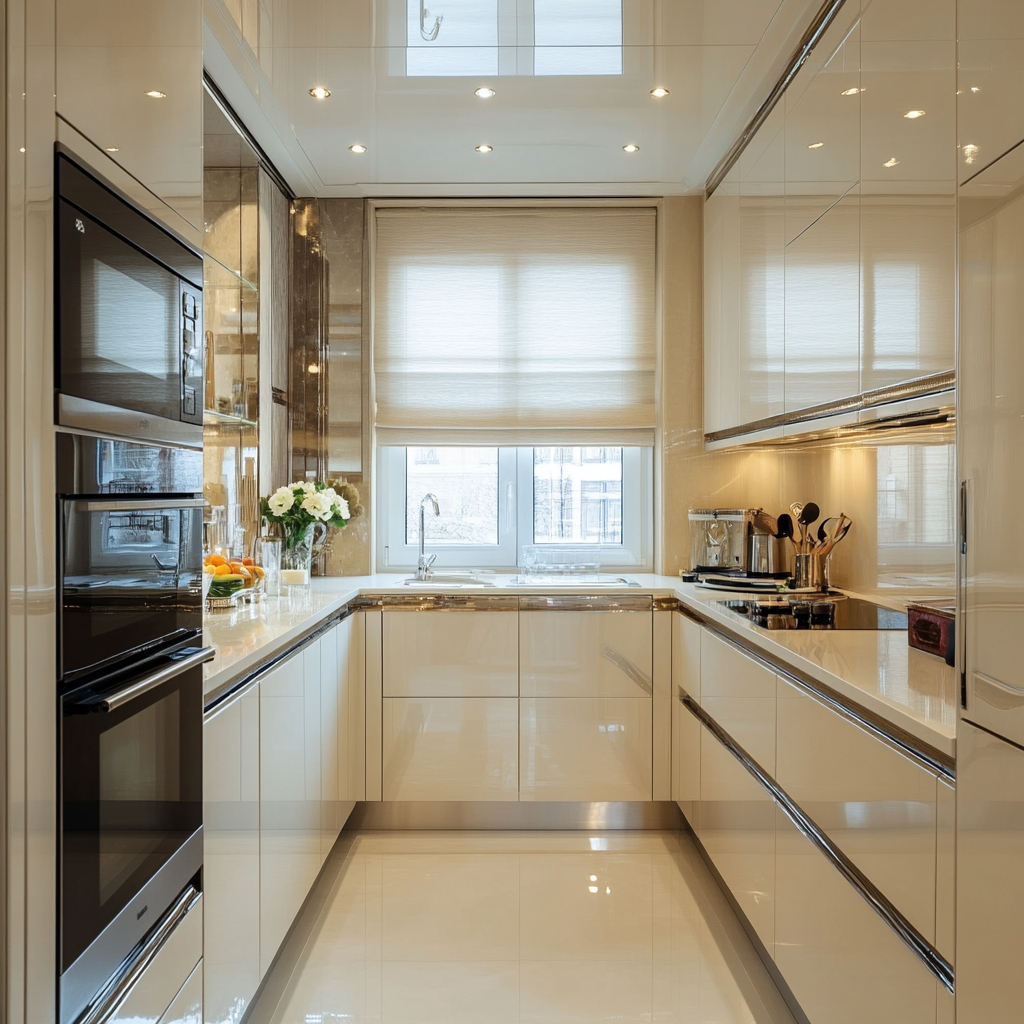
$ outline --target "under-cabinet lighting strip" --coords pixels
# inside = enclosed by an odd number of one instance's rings
[[[686,693],[681,693],[678,700],[721,743],[772,798],[797,829],[827,858],[846,880],[934,976],[950,993],[954,993],[954,970],[937,949],[928,942],[910,922],[813,821],[740,745]]]
[[[846,0],[826,0],[804,34],[780,78],[739,137],[712,172],[706,182],[705,193],[708,198],[717,189],[774,108],[835,18]]]

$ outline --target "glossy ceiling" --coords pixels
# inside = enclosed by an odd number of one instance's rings
[[[642,195],[696,192],[767,92],[820,4],[820,0],[491,0],[428,0],[420,32],[420,0],[262,0],[207,0],[205,50],[208,71],[298,193],[325,195]],[[330,89],[330,97],[319,101],[308,94],[315,85]],[[496,93],[484,101],[473,94],[482,85]],[[662,100],[649,95],[656,85],[670,90]],[[365,154],[352,153],[351,145],[366,146]],[[494,148],[484,156],[476,150],[483,144]]]

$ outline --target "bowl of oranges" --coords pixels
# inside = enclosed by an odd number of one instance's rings
[[[261,592],[265,573],[263,568],[255,564],[253,558],[234,559],[218,554],[211,554],[204,557],[204,591],[206,595],[208,607],[229,607],[235,604],[239,598],[252,598]]]

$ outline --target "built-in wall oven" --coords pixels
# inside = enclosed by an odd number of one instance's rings
[[[57,436],[60,613],[58,662],[60,783],[59,858],[59,996],[61,1024],[69,1024],[89,1015],[113,976],[127,967],[187,886],[201,888],[203,663],[214,655],[202,642],[202,451],[187,446],[163,445],[60,429]]]
[[[57,292],[55,381],[57,422],[67,426],[149,440],[201,446],[203,401],[202,256],[184,241],[157,224],[92,171],[87,170],[58,148],[56,163],[57,208],[56,213]]]

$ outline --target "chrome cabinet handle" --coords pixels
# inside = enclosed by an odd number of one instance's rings
[[[121,500],[80,500],[73,503],[76,511],[83,512],[165,510],[173,510],[197,508],[203,508],[206,502],[204,498],[184,499],[169,498],[169,499]]]
[[[164,666],[127,687],[109,696],[84,700],[71,706],[79,709],[104,713],[112,712],[185,672],[213,659],[216,655],[216,649],[212,647],[204,647],[188,657]]]

